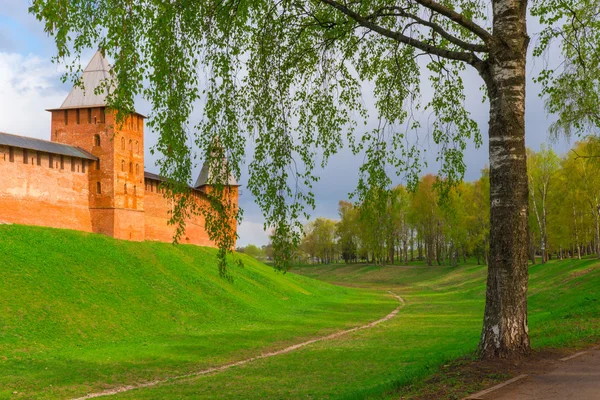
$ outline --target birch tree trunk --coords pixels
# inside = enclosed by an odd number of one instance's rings
[[[483,358],[508,357],[526,353],[531,349],[528,334],[527,308],[528,263],[527,259],[528,225],[528,184],[526,158],[525,138],[525,69],[526,53],[529,41],[526,29],[526,14],[527,2],[520,0],[496,0],[492,2],[494,39],[490,46],[489,68],[481,73],[486,83],[490,101],[489,142],[490,162],[490,251],[484,320],[479,350]]]

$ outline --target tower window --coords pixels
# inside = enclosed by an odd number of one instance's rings
[[[96,146],[100,146],[100,136],[99,134],[95,134],[94,137],[94,145]]]
[[[81,161],[81,172],[83,173],[87,172],[85,171],[86,169],[86,161],[87,160],[83,159]]]
[[[138,140],[137,142],[136,140],[136,152],[139,154],[140,149],[139,144]]]
[[[136,164],[136,175],[139,174],[139,164]]]
[[[121,165],[121,169],[124,173],[125,169],[125,162],[126,161],[122,160]]]
[[[125,139],[123,136],[121,139],[121,144],[122,150],[125,150]]]
[[[80,124],[80,109],[76,109],[76,123],[79,124]]]
[[[97,194],[101,194],[101,184],[102,183],[98,182],[96,184],[96,190]]]
[[[100,159],[96,160],[96,170],[100,170],[100,160],[98,160]]]
[[[68,125],[68,110],[64,110],[64,121],[65,125]]]
[[[133,151],[133,146],[132,142],[133,144],[132,140],[129,140],[129,151]]]
[[[134,192],[133,193],[135,197],[137,194],[137,187],[138,186],[134,185]]]
[[[100,112],[100,123],[105,123],[105,109],[103,108],[99,108]]]
[[[124,194],[127,194],[127,184],[124,184]]]
[[[133,173],[133,164],[134,163],[130,162],[129,167],[129,173]]]
[[[88,124],[91,124],[92,120],[92,109],[90,108],[87,109],[88,120]]]
[[[24,164],[28,164],[28,149],[23,149],[23,162]]]

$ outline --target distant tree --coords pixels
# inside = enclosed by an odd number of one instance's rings
[[[595,155],[600,153],[600,140],[593,138],[588,138],[587,140],[577,143],[570,153],[566,165],[567,169],[572,173],[570,184],[578,187],[578,193],[587,205],[588,213],[594,222],[594,251],[600,259],[600,163]]]
[[[256,260],[263,261],[266,259],[265,251],[262,249],[252,244],[248,244],[243,250],[244,253],[256,259]]]
[[[436,193],[434,187],[436,180],[434,175],[429,174],[421,178],[415,194],[412,200],[412,210],[414,214],[413,220],[417,222],[419,235],[421,236],[423,241],[426,261],[428,265],[432,266],[435,258],[439,261],[438,237],[441,226],[441,221],[439,213],[438,195]]]
[[[548,258],[547,252],[548,244],[547,224],[548,220],[548,196],[553,187],[556,176],[559,168],[559,158],[553,150],[543,145],[538,153],[528,149],[528,165],[529,191],[532,206],[539,230],[540,238],[540,248],[542,256],[542,263],[546,262]]]
[[[270,242],[266,245],[261,246],[261,250],[263,251],[265,255],[268,260],[273,260],[273,246],[271,242]]]
[[[307,224],[304,230],[306,232],[301,245],[302,250],[309,254],[312,259],[317,259],[322,263],[329,263],[335,260],[336,253],[335,228],[336,224],[335,221],[325,218],[320,217],[315,220]]]
[[[358,223],[358,211],[351,202],[344,201],[339,201],[338,212],[340,219],[337,223],[335,228],[336,236],[340,252],[342,257],[346,263],[355,262],[358,256],[358,244],[359,240]]]

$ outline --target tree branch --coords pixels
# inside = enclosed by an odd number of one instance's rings
[[[488,52],[489,50],[486,44],[484,45],[469,43],[458,38],[448,32],[438,24],[433,22],[424,20],[416,15],[407,12],[400,7],[384,7],[365,18],[369,19],[387,16],[398,16],[412,19],[421,25],[428,27],[450,42],[468,51],[475,52]],[[394,11],[390,13],[383,13],[384,10]]]
[[[432,0],[414,0],[419,4],[446,17],[472,32],[483,40],[487,45],[492,39],[492,35],[485,29],[463,15],[455,11]]]
[[[380,26],[367,19],[367,18],[353,11],[346,6],[334,0],[320,0],[321,2],[334,8],[356,21],[360,25],[384,36],[392,39],[398,42],[403,43],[424,51],[430,54],[436,55],[448,59],[462,61],[472,65],[479,70],[482,62],[474,53],[456,51],[452,51],[437,47],[391,30]]]

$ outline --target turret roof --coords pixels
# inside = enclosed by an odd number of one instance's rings
[[[199,188],[203,186],[210,185],[216,185],[217,181],[216,173],[210,168],[208,162],[204,162],[203,166],[194,186],[194,188]],[[226,186],[240,186],[235,179],[232,174],[230,174],[227,181],[227,182],[222,183]]]
[[[106,58],[102,55],[101,51],[97,51],[83,72],[81,78],[81,85],[75,85],[59,109],[71,108],[94,107],[102,106],[106,105],[106,98],[109,93],[106,87],[100,93],[96,94],[96,88],[100,86],[104,81],[108,81],[111,77],[110,72],[110,66]]]

